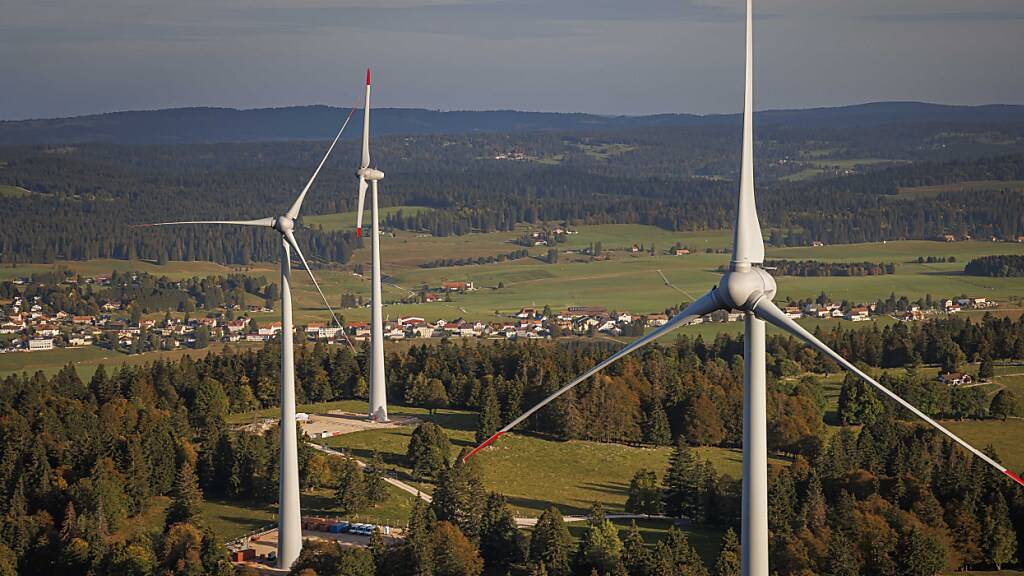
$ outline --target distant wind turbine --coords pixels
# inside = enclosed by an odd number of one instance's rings
[[[278,568],[289,569],[302,550],[301,515],[297,452],[292,304],[291,291],[291,250],[296,253],[336,323],[344,334],[344,329],[327,300],[299,247],[293,234],[295,223],[305,197],[344,131],[356,108],[353,108],[344,122],[319,165],[300,194],[285,214],[256,220],[233,221],[229,220],[205,221],[186,221],[149,224],[143,226],[159,226],[193,224],[217,224],[270,227],[281,235],[281,332],[280,437],[278,539]]]
[[[365,196],[368,184],[372,187],[371,193],[371,250],[372,254],[371,343],[369,401],[368,417],[373,421],[388,422],[384,358],[379,228],[378,195],[378,181],[384,178],[384,172],[370,167],[369,137],[370,125],[370,108],[371,74],[368,67],[366,74],[363,131],[362,136],[362,154],[360,167],[356,173],[358,182],[357,236],[361,236]]]
[[[765,322],[770,323],[806,342],[864,380],[984,461],[1024,487],[1024,481],[1019,476],[954,434],[937,422],[857,368],[786,315],[771,301],[776,292],[776,280],[763,268],[764,244],[756,210],[754,192],[752,109],[752,1],[746,0],[746,70],[741,176],[737,205],[732,258],[729,271],[724,274],[719,284],[676,315],[665,325],[636,340],[552,394],[501,429],[467,455],[468,459],[570,389],[618,360],[676,329],[717,310],[739,310],[745,313],[744,362],[743,468],[741,554],[741,573],[745,576],[769,576],[766,403]]]

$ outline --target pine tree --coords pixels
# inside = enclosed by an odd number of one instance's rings
[[[647,412],[643,427],[644,441],[656,445],[667,445],[671,444],[671,430],[668,417],[660,402],[655,402]]]
[[[481,478],[474,461],[464,462],[461,453],[453,466],[442,472],[438,479],[431,506],[438,521],[448,521],[458,526],[461,532],[471,538],[477,538],[480,534],[483,510],[486,500]]]
[[[589,568],[594,571],[605,574],[614,572],[621,562],[621,558],[623,545],[618,536],[618,530],[612,522],[606,518],[603,509],[599,504],[595,504],[589,515],[589,525],[580,541],[577,553],[577,573],[581,570],[585,572]]]
[[[674,526],[669,529],[665,542],[670,553],[674,573],[683,576],[708,576],[708,571],[699,555],[689,542],[686,534]]]
[[[826,561],[826,567],[825,576],[857,576],[860,574],[854,548],[851,542],[841,531],[837,531],[833,535],[829,543],[828,554]]]
[[[61,526],[60,535],[60,540],[65,544],[78,537],[80,533],[78,525],[78,519],[76,510],[73,502],[69,500],[65,510],[64,518]]]
[[[696,474],[696,459],[684,437],[680,435],[670,458],[669,467],[663,479],[664,511],[671,516],[681,517],[692,513],[694,509],[694,502],[698,490]]]
[[[622,565],[631,576],[646,576],[649,574],[653,575],[651,564],[652,560],[651,554],[647,547],[638,527],[635,521],[632,521],[624,539],[622,541],[623,545],[622,556]]]
[[[368,502],[372,507],[384,501],[387,497],[386,484],[384,480],[385,465],[380,453],[375,450],[372,453],[370,463],[363,471],[366,487],[366,494]]]
[[[563,518],[558,509],[552,506],[545,510],[538,520],[530,540],[530,561],[536,563],[543,563],[547,572],[552,576],[567,576],[571,573],[570,568],[570,559],[572,540]]]
[[[625,508],[627,512],[655,515],[660,514],[662,510],[662,497],[655,472],[646,469],[642,469],[635,473],[630,483]]]
[[[721,551],[716,562],[714,572],[715,576],[740,576],[740,548],[739,541],[734,531],[730,528],[723,537],[723,543]]]
[[[991,505],[986,507],[983,523],[982,547],[985,555],[995,566],[997,570],[1002,570],[1002,565],[1018,561],[1016,555],[1018,543],[1017,536],[1010,518],[1009,508],[1006,501],[1001,492],[997,491]]]
[[[436,478],[448,465],[450,458],[450,444],[446,434],[439,426],[430,422],[426,422],[417,426],[410,439],[407,450],[407,456],[414,476],[421,478]]]
[[[933,576],[939,573],[945,566],[946,555],[945,550],[941,543],[934,538],[929,536],[917,527],[912,527],[910,530],[901,535],[897,548],[897,558],[900,576]]]
[[[484,386],[483,396],[481,402],[481,409],[478,421],[478,425],[475,438],[478,445],[490,438],[500,428],[500,415],[501,409],[497,396],[496,387],[493,382]]]
[[[352,514],[362,510],[368,505],[368,498],[367,483],[357,461],[351,458],[345,458],[338,473],[336,490],[335,494],[337,505],[343,514]]]
[[[425,501],[417,497],[412,508],[408,527],[404,544],[408,552],[412,569],[412,573],[418,576],[430,576],[434,573],[433,568],[433,544],[432,535],[436,522],[433,512]]]
[[[488,495],[481,522],[480,545],[480,550],[487,566],[508,566],[521,560],[522,556],[522,548],[519,534],[515,520],[506,500],[501,494],[492,493]]]
[[[198,480],[193,464],[187,458],[179,469],[174,488],[172,501],[168,509],[165,522],[167,526],[179,523],[197,524],[201,518],[201,507],[203,499],[202,492],[199,487]]]

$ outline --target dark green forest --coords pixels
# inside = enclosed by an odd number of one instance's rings
[[[272,501],[276,493],[275,430],[259,434],[229,430],[225,416],[276,404],[279,362],[277,346],[271,343],[258,350],[226,350],[200,358],[100,370],[86,383],[69,366],[51,378],[41,374],[6,377],[0,389],[0,573],[73,574],[225,573],[225,553],[196,512],[204,494],[232,499]],[[853,378],[844,381],[837,414],[826,414],[818,375],[838,371],[830,361],[787,336],[769,337],[769,449],[795,459],[793,466],[772,472],[773,565],[782,576],[828,572],[851,561],[861,575],[933,574],[936,569],[1012,565],[1024,540],[1024,496],[1013,484]],[[689,445],[738,446],[742,392],[742,340],[722,333],[712,342],[683,337],[668,345],[652,347],[578,388],[529,420],[525,429],[551,437],[678,446],[671,464],[652,489],[666,513],[710,525],[737,527],[739,484],[694,457]],[[597,509],[578,549],[561,538],[557,510],[546,513],[529,544],[507,526],[508,509],[501,496],[487,497],[474,469],[442,458],[434,471],[435,504],[415,510],[410,537],[396,547],[376,548],[362,574],[422,574],[425,564],[458,556],[461,568],[435,573],[476,575],[483,564],[500,572],[509,564],[557,574],[697,574],[709,574],[679,532],[652,549],[600,538],[609,528]],[[483,437],[576,373],[590,367],[607,353],[607,346],[592,343],[443,343],[419,345],[388,356],[389,397],[400,403],[432,402],[416,392],[438,381],[452,406],[479,410]],[[919,376],[914,366],[925,361],[954,369],[968,360],[1024,360],[1024,322],[988,317],[979,323],[957,318],[858,330],[835,329],[818,335],[842,354],[870,368],[909,365],[905,373],[880,379],[930,414],[972,418],[1020,416],[1020,400],[1004,397],[988,405],[974,389],[949,388]],[[295,354],[299,403],[364,397],[367,350],[302,344]],[[160,536],[140,535],[127,541],[111,539],[158,494],[172,497],[165,529]],[[305,448],[300,457],[304,483],[317,482],[309,468],[315,457]],[[864,426],[826,434],[825,423]],[[335,481],[351,487],[352,477],[338,472]],[[370,505],[367,499],[348,503],[354,507]]]
[[[724,229],[731,225],[738,134],[729,124],[587,132],[388,136],[375,141],[387,180],[381,197],[383,205],[416,205],[437,208],[414,216],[390,216],[385,226],[442,236],[512,229],[516,224],[556,221],[573,224],[642,223],[670,230]],[[0,195],[0,210],[19,225],[0,230],[0,259],[5,262],[48,262],[58,259],[208,260],[234,264],[273,260],[277,251],[273,236],[257,229],[223,227],[139,229],[129,225],[178,219],[262,217],[285,209],[305,181],[324,149],[322,141],[173,145],[92,144],[0,147],[0,183],[28,189],[31,195]],[[1010,181],[1024,179],[1024,164],[1017,125],[961,125],[953,136],[945,124],[810,129],[768,126],[758,133],[759,211],[774,244],[799,245],[935,238],[945,234],[1009,240],[1024,232],[1024,195],[996,185],[970,194],[946,192],[933,197],[899,196],[900,188],[975,180]],[[354,210],[355,147],[347,141],[320,176],[307,213],[329,213]],[[351,233],[307,229],[299,233],[305,252],[316,260],[346,263],[360,241]],[[830,168],[831,163],[863,157],[890,158],[846,169]],[[784,179],[816,165],[820,176],[805,181]],[[519,154],[522,160],[494,159],[508,153]],[[989,143],[994,130],[1006,143]]]
[[[965,267],[964,272],[969,275],[978,276],[1001,277],[1019,277],[1024,276],[1024,256],[1016,255],[999,255],[983,257],[971,260]]]

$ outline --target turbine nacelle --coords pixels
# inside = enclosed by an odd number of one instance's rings
[[[364,179],[367,181],[378,181],[384,178],[384,173],[378,169],[366,167],[367,168],[361,168],[357,171],[355,175]]]
[[[740,263],[734,265],[732,269],[723,276],[715,292],[723,305],[730,308],[747,312],[752,312],[760,301],[766,297],[770,302],[774,297],[777,289],[775,279],[761,267]]]
[[[287,235],[293,231],[295,227],[295,220],[286,215],[280,215],[275,218],[272,227],[283,235]]]

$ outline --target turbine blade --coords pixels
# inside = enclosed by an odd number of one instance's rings
[[[845,368],[873,386],[877,389],[968,450],[1024,487],[1024,481],[1014,473],[965,441],[944,427],[936,421],[893,392],[886,388],[834,351],[789,317],[768,299],[762,299],[756,306],[754,312],[761,319],[797,337],[830,357]]]
[[[305,196],[315,180],[340,138],[356,109],[352,108],[318,166],[300,194],[288,211],[287,214],[290,218],[294,219],[298,217]]]
[[[715,288],[688,306],[664,325],[631,343],[603,361],[599,363],[522,414],[469,453],[464,457],[464,461],[475,454],[539,410],[550,403],[569,390],[585,380],[618,360],[676,329],[689,323],[697,318],[723,308]]]
[[[337,317],[334,311],[323,292],[316,278],[308,264],[292,232],[289,231],[284,234],[289,244],[298,256],[313,283],[328,309],[334,321],[341,330],[344,338],[350,348],[355,353],[354,347],[349,340],[342,324]]]
[[[371,88],[370,69],[367,68],[365,92],[363,129],[362,140],[362,151],[361,168],[368,168],[370,163],[369,144],[370,107],[370,92]]]
[[[753,158],[753,79],[752,0],[747,0],[746,29],[746,53],[745,84],[741,175],[734,234],[733,263],[761,264],[764,259],[764,245],[755,202]]]
[[[218,220],[212,221],[185,221],[139,224],[133,226],[135,227],[150,227],[174,225],[199,224],[218,224],[273,227],[275,220],[274,218],[264,218],[255,220],[239,221]]]
[[[358,198],[357,221],[357,230],[356,228],[357,237],[361,236],[362,221],[364,213],[364,206],[365,196],[368,185],[364,177],[360,175],[359,178]]]

